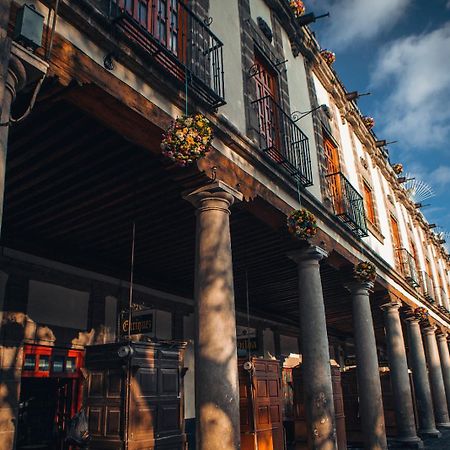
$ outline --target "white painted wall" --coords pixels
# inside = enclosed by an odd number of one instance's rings
[[[274,334],[272,330],[266,327],[263,331],[263,339],[264,353],[264,357],[266,358],[270,356],[275,356]]]
[[[31,320],[40,324],[51,325],[83,330],[87,329],[88,310],[90,293],[67,288],[53,284],[30,280],[29,283],[29,291],[27,313]]]
[[[284,355],[288,355],[292,353],[294,354],[298,354],[299,352],[298,343],[298,339],[295,337],[290,336],[280,335],[280,341],[281,353]]]
[[[187,419],[195,417],[195,386],[194,382],[195,368],[194,347],[195,327],[194,314],[184,317],[184,340],[188,343],[186,348],[185,355],[184,366],[188,368],[184,380],[185,396],[184,400],[185,410],[185,418]]]
[[[271,16],[270,9],[267,5],[264,0],[250,0],[250,7],[251,17],[256,23],[257,17],[262,17],[271,27]],[[224,3],[228,3],[228,1],[226,2],[222,2]]]
[[[2,271],[0,271],[0,311],[3,311],[4,302],[5,298],[5,293],[6,285],[8,278],[8,274]]]
[[[106,296],[105,299],[105,343],[110,343],[115,342],[117,333],[117,312],[118,298],[111,296]]]
[[[244,82],[243,81],[241,51],[241,39],[239,25],[239,17],[238,4],[237,0],[210,0],[210,16],[214,19],[211,25],[211,29],[224,44],[223,50],[224,54],[225,80],[225,97],[227,104],[220,108],[219,113],[223,114],[241,133],[245,134],[246,130],[245,109],[243,91]]]
[[[287,72],[290,106],[291,113],[295,111],[307,112],[312,109],[309,95],[304,57],[300,54],[296,57],[293,55],[290,42],[286,32],[282,29],[282,39],[285,56],[287,60],[285,65]],[[308,137],[311,161],[313,180],[313,186],[307,188],[316,198],[321,199],[319,171],[317,147],[314,132],[314,128],[312,114],[309,114],[296,123],[304,134]]]

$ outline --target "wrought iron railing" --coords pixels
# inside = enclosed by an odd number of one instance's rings
[[[224,83],[223,44],[208,27],[208,22],[200,19],[180,0],[163,1],[159,0],[110,0],[109,14],[115,25],[136,47],[165,70],[166,74],[179,83],[180,87],[187,84],[190,91],[202,100],[215,107],[225,104]]]
[[[326,176],[329,191],[335,215],[340,219],[359,237],[364,237],[368,236],[366,219],[364,207],[364,202],[363,198],[353,186],[341,172],[337,172]]]
[[[416,267],[416,263],[414,258],[412,254],[408,252],[408,250],[404,248],[396,248],[396,254],[400,269],[403,275],[409,284],[414,287],[420,287],[419,279]]]
[[[297,181],[306,187],[313,184],[312,171],[308,138],[301,130],[291,118],[271,96],[266,96],[253,102],[254,107],[257,112],[259,120],[259,142],[261,151],[265,154],[270,161],[280,167]]]
[[[440,303],[445,307],[447,306],[448,302],[447,296],[444,288],[440,286],[436,286],[436,299],[440,299]]]
[[[433,280],[427,272],[423,271],[421,271],[421,275],[422,281],[421,285],[422,287],[422,293],[425,298],[429,301],[433,303],[434,303],[435,299],[435,293],[434,284]]]

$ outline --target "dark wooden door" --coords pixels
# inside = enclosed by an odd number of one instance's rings
[[[283,396],[281,386],[281,373],[278,361],[253,358],[252,362],[255,370],[248,372],[243,367],[245,360],[239,360],[240,406],[241,432],[241,450],[284,450],[283,413]]]
[[[324,147],[327,175],[327,183],[334,210],[337,215],[344,213],[343,195],[341,178],[339,174],[340,170],[340,163],[338,150],[334,144],[330,140],[325,138],[324,141]]]
[[[278,86],[277,77],[275,73],[262,58],[256,56],[255,61],[255,79],[258,103],[258,116],[261,138],[262,136],[265,148],[275,150],[281,154],[281,140],[280,119],[279,112],[276,106],[278,98]]]

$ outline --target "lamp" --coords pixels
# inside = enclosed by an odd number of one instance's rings
[[[331,111],[329,107],[325,104],[322,104],[318,106],[307,112],[295,111],[291,114],[291,119],[295,122],[296,122],[313,112],[317,110],[322,109],[325,114],[326,114],[328,118],[331,118]]]
[[[360,93],[357,91],[353,91],[345,94],[346,99],[349,101],[353,101],[358,99],[359,97],[371,95],[371,93],[370,92],[366,93]]]
[[[301,26],[305,26],[310,24],[316,22],[316,20],[322,18],[331,16],[329,12],[316,17],[314,13],[305,14],[297,18],[297,23]]]

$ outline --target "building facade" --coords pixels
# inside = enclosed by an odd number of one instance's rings
[[[284,385],[283,431],[291,448],[342,449],[345,441],[369,449],[386,449],[388,444],[421,449],[423,436],[439,436],[439,427],[450,427],[450,367],[447,338],[450,327],[450,257],[391,164],[385,142],[378,139],[323,54],[312,32],[296,18],[288,2],[280,0],[143,0],[77,0],[35,1],[31,20],[43,21],[42,43],[34,46],[27,34],[22,1],[6,0],[0,6],[1,195],[3,202],[0,266],[1,343],[0,448],[7,450],[41,442],[62,441],[68,419],[84,406],[89,374],[84,368],[85,347],[124,341],[134,325],[133,339],[186,341],[183,422],[191,449],[239,449],[248,425],[243,419],[239,371],[244,357],[277,358],[287,378],[293,366],[301,365],[302,398],[292,394],[292,382]],[[183,168],[162,155],[160,142],[175,118],[191,113],[204,113],[215,132],[210,152]],[[286,225],[287,215],[303,207],[317,218],[318,233],[306,243],[292,237]],[[353,269],[359,262],[368,262],[376,268],[376,280],[355,279]],[[303,425],[301,440],[295,427],[301,405]],[[341,388],[343,410],[333,398]],[[33,410],[27,406],[33,397],[40,399]],[[130,323],[128,312],[131,303],[135,312]],[[270,408],[266,419],[276,423]],[[278,449],[275,438],[269,448]]]

